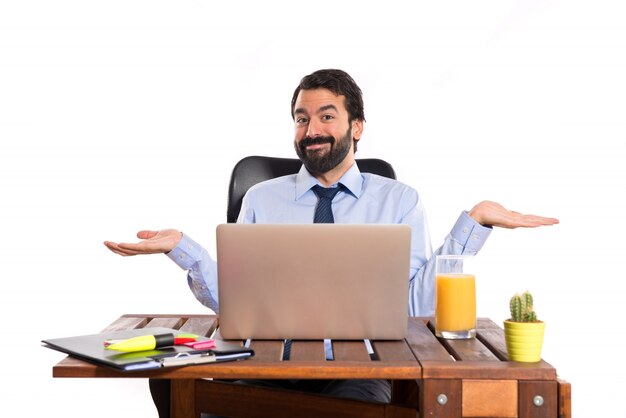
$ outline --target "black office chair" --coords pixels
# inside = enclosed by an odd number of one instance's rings
[[[302,165],[301,161],[297,159],[260,156],[250,156],[244,158],[237,163],[233,169],[230,180],[228,195],[227,218],[227,223],[234,223],[238,218],[242,203],[242,199],[249,188],[258,183],[263,181],[282,176],[297,173],[300,169]],[[375,174],[394,179],[396,178],[395,172],[392,166],[384,160],[378,159],[357,159],[356,161],[358,166],[361,171]]]

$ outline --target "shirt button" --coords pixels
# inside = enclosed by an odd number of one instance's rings
[[[478,240],[478,235],[474,234],[472,236],[473,241],[474,240]]]
[[[462,231],[465,235],[466,234],[468,233],[468,228],[466,227],[464,227]]]
[[[180,256],[179,254],[179,259],[181,260],[185,260],[186,257],[185,254],[181,254]]]

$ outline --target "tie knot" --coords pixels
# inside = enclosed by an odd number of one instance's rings
[[[340,183],[337,187],[333,188],[325,188],[318,185],[313,186],[312,190],[320,200],[323,198],[328,199],[332,201],[336,195],[342,188],[343,187]]]

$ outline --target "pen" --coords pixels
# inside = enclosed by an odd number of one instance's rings
[[[183,344],[196,341],[198,336],[188,334],[176,336],[173,334],[169,333],[167,334],[148,335],[135,337],[123,340],[109,340],[104,343],[106,349],[124,352],[131,352],[144,351],[167,347],[179,344]]]

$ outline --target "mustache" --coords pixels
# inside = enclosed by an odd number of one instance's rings
[[[331,136],[318,136],[311,138],[313,137],[306,136],[299,142],[299,146],[303,151],[307,147],[311,145],[318,144],[330,143],[332,146],[335,142],[335,138]]]

